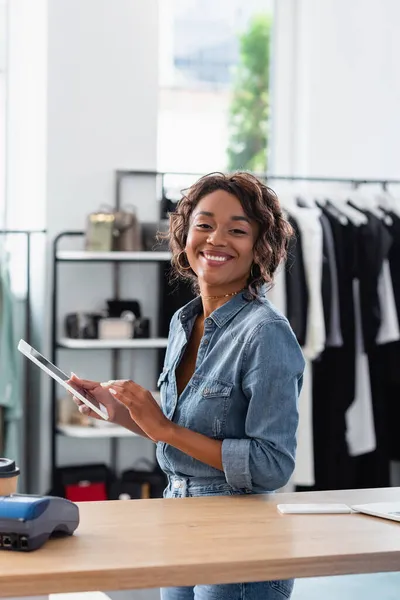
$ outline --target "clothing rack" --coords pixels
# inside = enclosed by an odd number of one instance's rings
[[[25,387],[23,406],[23,424],[24,444],[23,459],[25,471],[22,475],[27,492],[31,490],[31,483],[29,463],[30,463],[30,454],[32,446],[32,434],[29,422],[29,409],[32,405],[31,400],[32,390],[31,367],[32,363],[28,360],[23,362],[25,366],[24,377],[24,389]],[[31,296],[31,263],[32,241],[32,236],[39,234],[46,234],[46,230],[42,229],[33,230],[23,229],[0,229],[0,236],[24,236],[26,240],[26,266],[25,270],[26,276],[26,295],[25,318],[25,340],[30,344],[32,340]]]
[[[260,173],[254,172],[253,174],[262,180],[267,181],[294,181],[330,183],[339,183],[350,184],[356,188],[361,185],[370,184],[381,185],[384,191],[389,184],[400,184],[400,179],[385,178],[381,179],[336,177],[322,176],[283,175],[277,175],[266,173]],[[200,178],[205,173],[177,172],[168,172],[145,170],[118,169],[115,173],[115,205],[118,211],[121,205],[121,188],[123,179],[127,177],[138,176],[157,177],[161,179],[161,189],[163,194],[165,189],[164,185],[166,176],[175,176],[179,177],[184,176]]]

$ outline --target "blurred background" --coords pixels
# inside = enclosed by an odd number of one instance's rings
[[[194,295],[186,285],[169,286],[169,249],[156,243],[156,232],[163,229],[183,190],[205,172],[247,170],[255,173],[277,192],[298,236],[269,296],[288,317],[307,357],[306,383],[301,399],[297,469],[287,488],[301,490],[399,486],[400,326],[400,74],[400,3],[395,0],[0,0],[0,454],[15,459],[21,467],[20,492],[61,494],[74,500],[160,497],[165,482],[156,464],[154,444],[107,424],[89,422],[78,415],[66,393],[15,350],[21,336],[62,369],[90,379],[132,378],[156,394],[171,315]],[[358,585],[355,578],[339,590],[330,580],[313,587],[302,581],[296,589],[299,598],[324,597],[373,597],[380,595],[384,584],[387,598],[397,597],[396,580],[389,577]]]
[[[132,377],[157,394],[157,382],[164,355],[170,317],[176,309],[193,296],[188,288],[171,289],[168,282],[168,248],[155,246],[155,232],[163,227],[182,190],[206,172],[243,169],[256,173],[279,194],[284,209],[295,218],[299,206],[315,209],[330,200],[338,222],[356,228],[374,217],[391,237],[377,267],[366,254],[363,274],[376,280],[375,297],[385,261],[390,261],[391,280],[385,279],[394,302],[383,310],[374,337],[359,355],[354,349],[357,317],[353,310],[345,335],[352,330],[351,357],[341,356],[344,371],[351,364],[354,391],[338,387],[327,397],[327,382],[341,379],[341,372],[333,371],[327,338],[311,351],[303,339],[310,370],[309,397],[303,403],[299,436],[301,469],[290,485],[301,489],[395,485],[398,481],[396,433],[387,424],[396,416],[399,385],[393,369],[382,372],[383,364],[398,364],[398,268],[393,248],[398,247],[400,157],[400,79],[398,73],[400,5],[396,0],[218,0],[0,0],[0,154],[1,304],[0,386],[2,454],[14,457],[22,467],[21,490],[75,494],[67,487],[83,480],[104,482],[105,497],[141,494],[123,486],[123,477],[154,477],[154,495],[162,488],[162,476],[155,466],[153,445],[113,428],[80,421],[65,393],[15,351],[15,342],[22,336],[69,374],[71,370],[86,378]],[[291,290],[277,286],[270,299],[286,298],[285,312],[303,300]],[[306,293],[312,296],[310,273],[306,264]],[[368,243],[373,256],[380,243],[376,238]],[[315,315],[308,306],[308,324],[315,324]],[[336,463],[347,477],[332,474]],[[125,222],[130,235],[121,235]],[[351,429],[359,419],[361,431]]]

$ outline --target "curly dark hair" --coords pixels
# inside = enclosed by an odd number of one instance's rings
[[[194,290],[198,292],[197,275],[190,269],[182,270],[183,262],[181,253],[185,248],[192,213],[201,199],[207,195],[217,190],[223,190],[235,196],[240,202],[247,217],[259,224],[259,232],[254,247],[254,261],[247,284],[249,290],[253,296],[258,294],[262,285],[266,284],[270,286],[273,282],[274,274],[281,261],[285,258],[289,240],[293,234],[292,227],[284,217],[277,196],[274,191],[264,184],[253,175],[247,172],[236,172],[231,174],[211,173],[202,177],[185,192],[178,204],[175,212],[170,213],[169,231],[167,235],[172,256],[172,276],[192,281]]]

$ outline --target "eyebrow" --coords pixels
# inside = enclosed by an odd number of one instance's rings
[[[237,216],[232,216],[230,219],[233,221],[244,221],[248,223],[249,224],[251,224],[249,219],[247,217],[243,216],[235,215]],[[204,216],[213,217],[215,216],[214,213],[207,211],[199,211],[195,216],[201,215]]]

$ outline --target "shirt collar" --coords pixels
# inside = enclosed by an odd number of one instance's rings
[[[208,318],[213,320],[218,327],[221,328],[232,319],[235,317],[238,312],[252,300],[252,298],[249,293],[245,291],[237,295],[211,313]],[[181,309],[180,318],[180,322],[187,322],[200,313],[202,309],[202,301],[200,296],[198,296]]]

